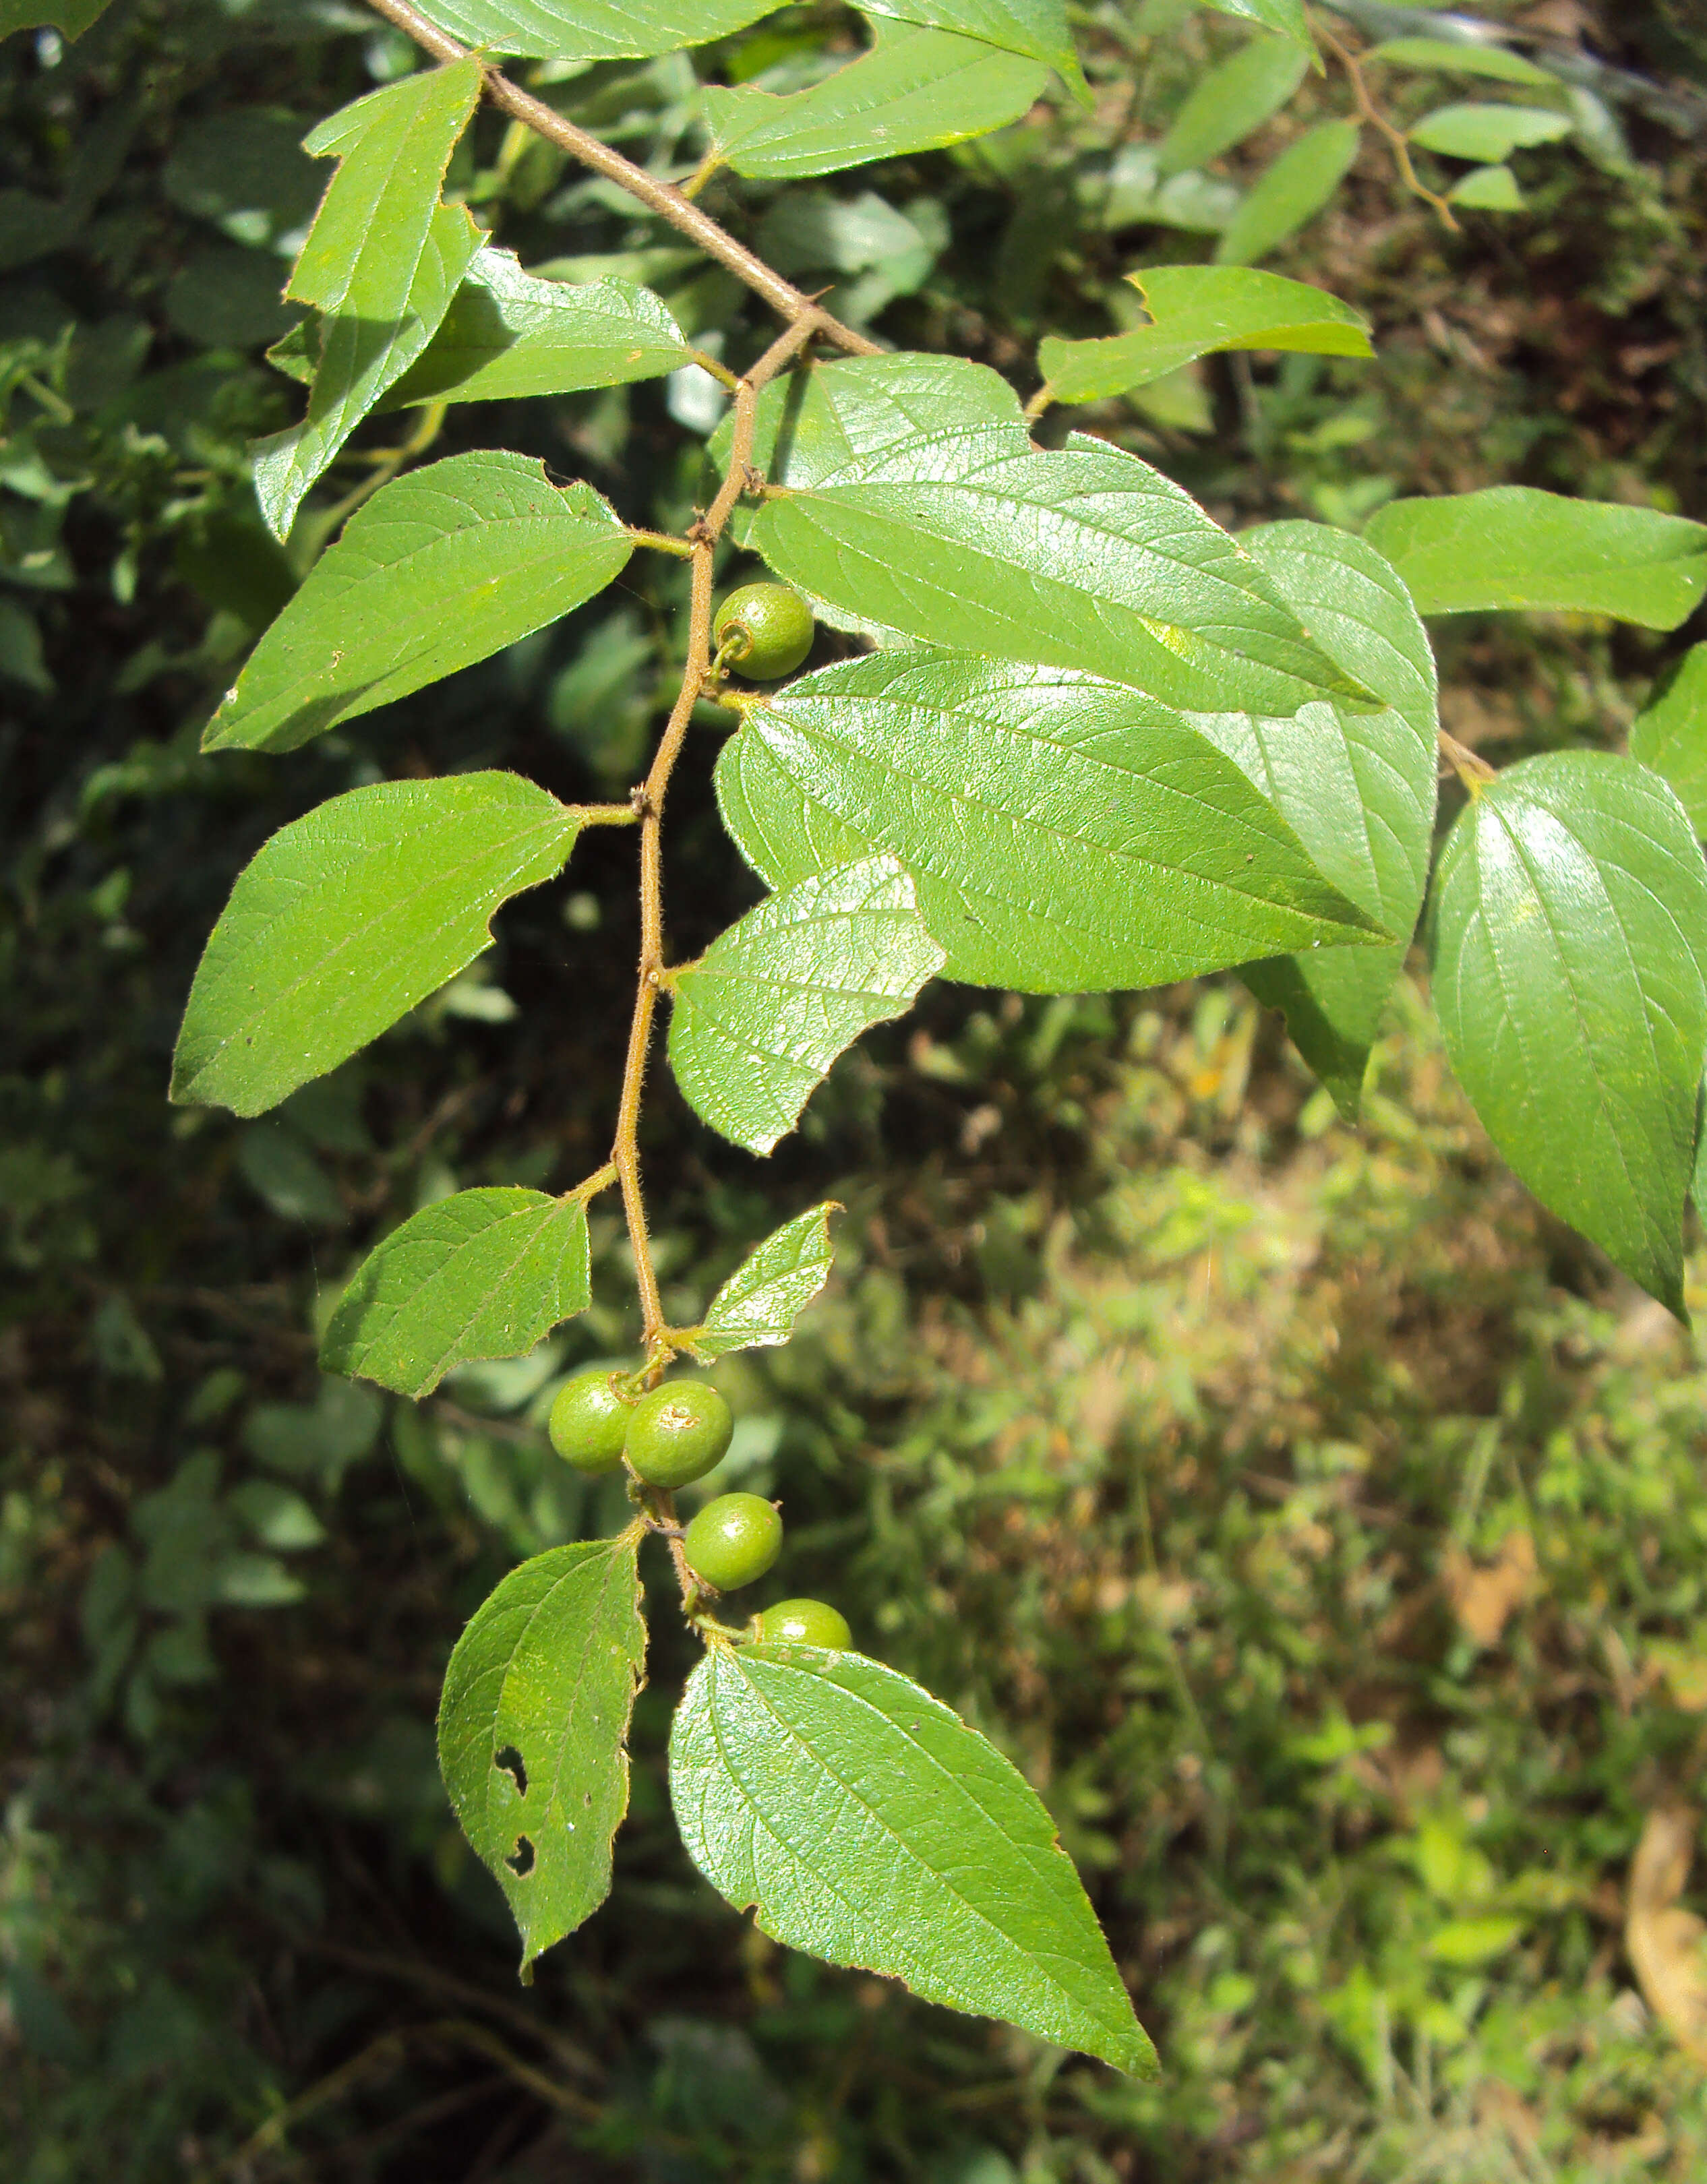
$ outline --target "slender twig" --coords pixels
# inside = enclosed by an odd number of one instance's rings
[[[845,326],[783,278],[675,187],[635,164],[524,91],[498,70],[483,68],[486,94],[494,104],[633,195],[748,285],[786,320],[810,319],[812,330],[851,354],[882,354],[880,344]],[[368,0],[371,7],[442,63],[464,58],[469,49],[437,27],[406,0]]]
[[[1459,225],[1446,198],[1424,184],[1414,171],[1406,136],[1386,116],[1370,94],[1357,56],[1316,18],[1312,26],[1317,37],[1344,69],[1360,114],[1388,142],[1402,182],[1411,192],[1430,205],[1445,228],[1453,232],[1459,231]]]

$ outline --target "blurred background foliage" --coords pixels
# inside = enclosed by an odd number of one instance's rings
[[[404,42],[345,0],[122,0],[78,42],[30,31],[0,44],[0,931],[7,1028],[0,1058],[1,2146],[20,2184],[249,2179],[923,2180],[929,2184],[1698,2178],[1707,2170],[1707,1974],[1682,1908],[1707,1710],[1707,1357],[1506,1177],[1454,1089],[1414,989],[1392,1015],[1361,1131],[1350,1133],[1240,987],[1027,1002],[948,988],[848,1057],[774,1162],[714,1141],[655,1076],[646,1149],[669,1310],[686,1319],[753,1240],[816,1196],[845,1199],[839,1277],[795,1344],[718,1369],[741,1423],[727,1477],[786,1496],[791,1543],[776,1585],[837,1598],[865,1646],[919,1676],[1002,1743],[1050,1801],[1167,2064],[1154,2088],[775,1950],[689,1870],[667,1814],[662,1741],[687,1648],[662,1590],[612,1902],[522,1991],[503,1903],[455,1831],[432,1758],[437,1684],[460,1621],[511,1562],[621,1513],[549,1456],[539,1421],[562,1374],[633,1340],[623,1245],[608,1215],[594,1236],[599,1306],[527,1361],[465,1370],[419,1409],[316,1373],[314,1332],[365,1243],[416,1206],[474,1182],[566,1185],[603,1156],[635,939],[625,844],[589,837],[564,882],[506,910],[497,950],[371,1051],[259,1123],[165,1107],[167,1056],[193,962],[239,865],[286,819],[357,782],[503,763],[573,797],[626,788],[678,673],[677,571],[643,571],[556,629],[285,760],[197,755],[210,703],[364,483],[393,466],[410,420],[371,426],[282,552],[259,527],[244,452],[297,398],[260,354],[289,322],[276,294],[320,183],[297,140],[320,114],[414,64]],[[1512,480],[1707,515],[1707,165],[1689,102],[1707,97],[1707,35],[1690,0],[1553,0],[1487,13],[1667,91],[1576,103],[1570,137],[1516,154],[1526,211],[1465,211],[1454,235],[1400,188],[1371,130],[1337,192],[1265,258],[1369,313],[1380,360],[1223,359],[1069,421],[1142,451],[1235,524],[1293,513],[1353,525],[1391,495]],[[977,354],[1031,391],[1035,339],[1130,321],[1131,266],[1209,256],[1248,186],[1296,141],[1355,111],[1342,72],[1310,76],[1230,146],[1193,140],[1191,98],[1251,27],[1175,0],[1076,9],[1095,109],[1053,98],[994,139],[796,188],[714,181],[711,209],[887,341]],[[761,313],[626,198],[482,114],[450,180],[526,262],[570,278],[633,272],[735,363],[766,337]],[[1570,740],[1612,744],[1691,633],[1466,616],[1441,632],[1446,724],[1497,762]],[[689,520],[716,413],[691,376],[594,396],[449,413],[440,449],[501,436],[661,526]],[[686,60],[541,70],[545,96],[635,156],[679,171],[697,155]],[[708,731],[672,803],[672,932],[689,955],[752,899],[710,809]],[[728,81],[806,82],[851,17],[791,8],[700,58]],[[1440,92],[1370,69],[1401,122]]]

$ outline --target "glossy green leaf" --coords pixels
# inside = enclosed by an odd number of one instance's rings
[[[513,774],[488,771],[439,779],[377,783],[335,797],[275,833],[240,874],[196,973],[176,1053],[170,1097],[180,1103],[227,1106],[243,1116],[259,1113],[355,1053],[490,945],[489,919],[502,902],[560,871],[576,840],[579,813]]]
[[[1252,561],[1182,489],[1132,454],[1076,434],[1058,451],[1010,450],[1014,428],[1001,420],[947,423],[937,409],[918,426],[891,415],[885,381],[895,360],[884,357],[826,366],[806,376],[817,392],[828,381],[867,397],[893,437],[869,452],[858,444],[837,460],[836,437],[821,430],[822,392],[810,421],[801,401],[783,490],[767,499],[750,526],[750,542],[779,575],[840,610],[935,645],[1085,670],[1146,690],[1172,704],[1209,709],[1240,703],[1280,713],[1321,694],[1364,695],[1313,643]],[[913,376],[904,365],[895,378],[905,387]]]
[[[806,365],[769,383],[760,397],[755,429],[753,462],[773,483],[801,491],[859,473],[869,463],[881,464],[902,449],[952,447],[955,461],[1025,454],[1031,446],[1024,414],[1010,384],[990,368],[957,356],[902,353]],[[709,443],[713,459],[727,460],[732,426],[725,421]]]
[[[1512,151],[1554,141],[1569,133],[1573,125],[1570,116],[1550,109],[1503,103],[1457,103],[1438,109],[1413,125],[1408,133],[1412,144],[1437,153],[1489,164],[1504,160]]]
[[[590,1301],[589,1240],[584,1205],[524,1188],[494,1187],[464,1190],[422,1209],[394,1229],[366,1258],[348,1286],[327,1328],[320,1352],[323,1369],[369,1379],[419,1401],[461,1362],[523,1356],[562,1321],[586,1309]]]
[[[1153,323],[1114,337],[1075,342],[1048,337],[1040,344],[1039,364],[1052,400],[1067,403],[1100,400],[1162,379],[1201,355],[1217,351],[1265,349],[1363,357],[1373,355],[1367,321],[1350,307],[1311,285],[1241,266],[1159,266],[1129,274]]]
[[[668,1054],[678,1084],[697,1113],[721,1134],[756,1153],[767,1154],[794,1124],[834,1061],[871,1025],[902,1013],[944,960],[918,912],[912,881],[892,859],[878,857],[803,880],[762,903],[715,941],[698,962],[674,977]]]
[[[822,1289],[833,1264],[834,1252],[828,1233],[829,1215],[841,1209],[833,1201],[814,1206],[778,1228],[757,1247],[717,1291],[703,1322],[690,1333],[689,1346],[695,1357],[708,1363],[738,1349],[784,1345],[792,1336],[795,1320]]]
[[[442,399],[461,402],[544,396],[663,376],[692,361],[693,353],[667,305],[646,288],[615,278],[583,284],[538,278],[523,270],[512,253],[488,246],[476,254],[432,341],[380,405],[387,410]]]
[[[1674,677],[1632,727],[1629,755],[1663,777],[1676,793],[1699,835],[1707,836],[1707,641],[1686,654]]]
[[[1361,681],[1387,700],[1386,710],[1370,714],[1316,703],[1289,718],[1193,717],[1275,802],[1324,874],[1399,939],[1390,948],[1314,951],[1248,966],[1243,975],[1259,999],[1284,1012],[1295,1044],[1348,1118],[1357,1116],[1370,1049],[1424,899],[1436,805],[1436,679],[1431,647],[1397,573],[1365,543],[1327,526],[1299,521],[1274,524],[1241,535],[1241,540],[1321,641]]]
[[[1295,39],[1258,36],[1198,78],[1163,137],[1158,150],[1158,169],[1163,176],[1201,167],[1243,139],[1275,114],[1297,91],[1309,67],[1309,49]]]
[[[1234,762],[1174,712],[1125,688],[1071,671],[928,654],[887,652],[821,669],[755,705],[719,759],[716,784],[727,825],[749,861],[777,889],[873,853],[893,855],[912,876],[926,926],[946,952],[946,975],[973,983],[1036,993],[1144,988],[1277,953],[1387,937],[1317,871],[1295,833]]]
[[[1053,69],[1082,101],[1089,98],[1068,25],[1065,0],[860,0],[861,13],[874,17],[883,16],[964,36],[997,48],[1036,60]]]
[[[1272,162],[1241,198],[1216,247],[1216,261],[1224,265],[1248,265],[1260,259],[1308,223],[1330,200],[1356,158],[1360,137],[1357,124],[1347,120],[1319,124],[1296,140]]]
[[[206,730],[203,747],[290,750],[331,728],[496,652],[594,596],[622,570],[633,549],[630,537],[604,499],[586,484],[552,488],[541,462],[504,451],[483,451],[454,456],[391,482],[358,511],[262,638]]]
[[[1693,1166],[1698,1095],[1707,1039],[1707,869],[1685,813],[1664,781],[1631,759],[1577,750],[1531,758],[1505,769],[1469,802],[1441,854],[1430,921],[1433,1000],[1452,1064],[1496,1146],[1541,1201],[1598,1244],[1619,1267],[1682,1317],[1682,1212]]]
[[[329,118],[304,141],[306,150],[339,160],[286,290],[287,298],[311,305],[321,314],[320,351],[304,421],[262,444],[256,455],[257,493],[268,524],[281,538],[288,532],[302,499],[362,419],[427,344],[479,244],[479,234],[466,209],[442,206],[438,197],[449,158],[479,97],[481,70],[473,58],[402,78]]]
[[[1707,593],[1707,526],[1640,507],[1571,499],[1526,487],[1503,486],[1460,495],[1397,500],[1378,510],[1365,528],[1368,539],[1397,569],[1424,616],[1515,607],[1594,612],[1662,630],[1677,627]]]
[[[898,1978],[920,1997],[948,2007],[1007,2020],[1047,2041],[1096,2056],[1129,2074],[1153,2077],[1158,2070],[1073,1866],[1040,1801],[1011,1763],[985,1739],[906,1676],[856,1653],[717,1644],[691,1674],[670,1738],[670,1784],[677,1819],[690,1858],[722,1895],[774,1938],[826,1961]]]
[[[1472,170],[1454,184],[1448,193],[1451,203],[1473,209],[1517,212],[1525,209],[1526,202],[1514,172],[1505,165],[1490,165]]]
[[[1247,20],[1296,40],[1309,47],[1311,36],[1303,0],[1208,0],[1208,3],[1221,14]]]
[[[1559,88],[1559,79],[1517,53],[1500,46],[1467,43],[1423,36],[1400,36],[1381,42],[1363,57],[1365,64],[1377,61],[1414,70],[1470,75],[1538,87]]]
[[[638,1524],[619,1537],[557,1546],[512,1570],[471,1618],[449,1658],[438,1720],[439,1764],[451,1801],[471,1844],[503,1889],[523,1940],[522,1966],[581,1925],[610,1892],[612,1838],[628,1808],[628,1725],[644,1669],[645,1634],[637,1573]]]
[[[700,96],[717,158],[743,176],[757,178],[801,177],[830,173],[877,159],[953,144],[1003,127],[1029,110],[1048,81],[1044,65],[971,39],[910,25],[894,29],[879,23],[873,50],[806,90],[783,97],[748,86],[706,86]]]

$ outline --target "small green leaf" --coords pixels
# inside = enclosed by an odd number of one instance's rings
[[[688,1101],[712,1128],[756,1153],[767,1154],[794,1124],[831,1064],[870,1025],[902,1013],[944,960],[918,912],[912,881],[893,859],[879,857],[808,878],[768,899],[715,941],[699,962],[674,978],[668,1052],[674,1075]]]
[[[1452,104],[1437,109],[1414,125],[1408,132],[1412,143],[1440,154],[1487,164],[1503,162],[1512,151],[1554,141],[1569,133],[1574,124],[1569,115],[1548,109],[1499,103]]]
[[[1042,1803],[1015,1769],[989,1742],[906,1676],[853,1652],[716,1645],[691,1675],[670,1739],[672,1801],[689,1854],[717,1890],[774,1938],[827,1961],[895,1977],[928,2001],[1010,2021],[1047,2041],[1096,2056],[1134,2075],[1157,2075],[1155,2053],[1136,2019],[1083,1889]]]
[[[1471,75],[1539,87],[1559,88],[1559,79],[1514,51],[1500,47],[1478,43],[1475,45],[1425,36],[1402,36],[1383,41],[1362,57],[1364,64],[1377,61],[1414,70]]]
[[[1199,77],[1164,135],[1158,150],[1158,170],[1163,176],[1201,167],[1251,134],[1291,98],[1310,66],[1310,48],[1292,37],[1258,36]]]
[[[894,30],[879,23],[873,50],[806,89],[782,98],[745,85],[729,89],[708,85],[700,96],[718,162],[754,178],[803,177],[839,171],[866,162],[957,143],[1005,126],[1027,111],[1046,87],[1048,71],[1040,64],[972,39],[910,25]]]
[[[539,278],[523,270],[513,254],[488,245],[477,252],[428,347],[384,398],[384,410],[443,399],[461,401],[516,398],[611,386],[667,374],[692,361],[692,351],[665,303],[645,288],[616,278],[582,284]]]
[[[463,1362],[524,1356],[562,1321],[586,1309],[590,1302],[589,1249],[584,1205],[517,1187],[466,1190],[421,1210],[387,1236],[357,1270],[332,1316],[321,1346],[321,1363],[326,1371],[365,1378],[417,1400],[431,1392],[445,1373]]]
[[[1222,14],[1254,23],[1311,47],[1311,34],[1303,0],[1208,0],[1208,3]]]
[[[745,855],[774,888],[868,855],[890,855],[911,874],[927,927],[946,952],[946,975],[971,983],[1030,991],[1072,993],[1151,986],[1280,952],[1388,937],[1320,874],[1291,829],[1230,759],[1175,713],[1122,686],[1057,670],[892,650],[821,669],[755,705],[719,760],[716,784],[727,825]]]
[[[440,779],[372,784],[336,797],[274,834],[240,875],[197,971],[177,1045],[170,1097],[180,1104],[225,1105],[243,1116],[261,1112],[366,1045],[491,944],[489,920],[499,904],[561,870],[575,841],[580,815],[533,784],[508,773],[485,772]]]
[[[1356,158],[1360,137],[1356,122],[1338,120],[1316,125],[1286,148],[1260,176],[1241,200],[1216,247],[1216,261],[1224,265],[1250,265],[1263,258],[1308,223],[1330,200]]]
[[[1141,270],[1125,276],[1138,290],[1153,323],[1114,337],[1079,342],[1046,337],[1039,347],[1040,366],[1052,400],[1067,403],[1099,400],[1160,380],[1199,356],[1215,351],[1266,349],[1363,357],[1373,355],[1367,321],[1349,306],[1308,284],[1241,266],[1171,266]]]
[[[1663,777],[1675,791],[1699,835],[1707,836],[1707,641],[1686,654],[1670,682],[1632,727],[1629,755]]]
[[[831,1201],[814,1207],[784,1224],[761,1244],[717,1291],[701,1325],[689,1332],[689,1346],[695,1357],[706,1364],[737,1349],[784,1345],[792,1336],[795,1320],[822,1289],[830,1270],[834,1252],[828,1234],[829,1215],[840,1208]]]
[[[1681,1222],[1693,1165],[1698,1095],[1707,1039],[1707,872],[1686,816],[1665,783],[1632,760],[1580,750],[1531,758],[1506,769],[1473,798],[1454,826],[1439,860],[1430,922],[1434,1001],[1452,1064],[1495,1145],[1534,1194],[1682,1318]]]
[[[1514,172],[1504,165],[1487,165],[1471,170],[1447,192],[1452,203],[1474,209],[1515,212],[1526,209],[1526,202]]]
[[[1503,486],[1460,495],[1395,500],[1377,511],[1365,529],[1368,540],[1397,570],[1423,615],[1520,607],[1600,613],[1663,631],[1681,624],[1707,591],[1707,526],[1648,509],[1572,499],[1526,487]]]
[[[617,1538],[560,1546],[512,1570],[470,1620],[449,1658],[438,1715],[439,1764],[455,1811],[472,1847],[502,1887],[522,1935],[523,1970],[541,1952],[578,1927],[610,1892],[612,1838],[628,1808],[627,1730],[644,1667],[645,1634],[637,1573],[638,1524]]]
[[[594,595],[622,569],[633,549],[630,537],[604,499],[585,483],[553,488],[540,462],[504,451],[455,455],[391,482],[358,511],[265,635],[204,733],[204,749],[292,749],[328,729],[498,651]]]

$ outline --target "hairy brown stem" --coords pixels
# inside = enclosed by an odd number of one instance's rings
[[[527,92],[494,68],[483,68],[486,94],[494,105],[632,194],[747,284],[780,315],[792,321],[806,317],[813,330],[849,353],[881,354],[881,345],[846,326],[795,287],[675,187],[642,168]],[[470,50],[436,26],[406,0],[368,0],[371,7],[442,63],[461,59]]]
[[[1311,24],[1316,36],[1344,69],[1360,114],[1387,141],[1402,181],[1411,192],[1431,206],[1443,226],[1450,231],[1459,232],[1459,224],[1446,198],[1424,184],[1415,173],[1405,136],[1381,109],[1370,92],[1357,56],[1330,31],[1316,17]]]

